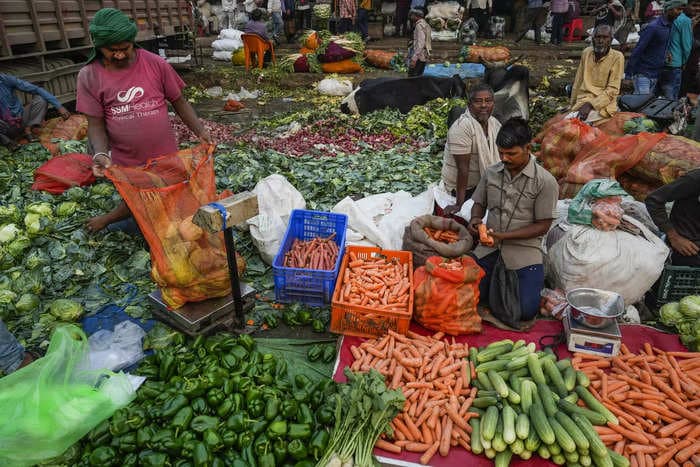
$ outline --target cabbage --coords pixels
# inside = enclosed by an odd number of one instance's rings
[[[696,295],[684,297],[679,303],[679,307],[680,313],[684,316],[688,318],[700,319],[700,296]]]
[[[668,326],[672,326],[676,323],[682,321],[684,317],[680,312],[678,302],[672,302],[664,305],[660,308],[660,317],[662,323]]]
[[[31,241],[27,236],[22,235],[14,239],[6,248],[7,252],[11,254],[13,257],[18,258],[23,255],[24,251],[31,246]]]
[[[69,299],[59,299],[52,301],[49,305],[49,313],[62,321],[77,321],[81,316],[83,312],[83,308],[81,304]]]
[[[31,235],[39,235],[48,232],[51,222],[47,217],[43,217],[39,214],[30,212],[25,215],[24,221],[27,231]]]
[[[25,259],[25,266],[31,270],[44,265],[48,263],[49,259],[44,250],[38,249],[33,249]]]
[[[677,322],[675,326],[681,335],[694,335],[694,331],[695,321],[693,320],[687,320],[685,321]]]
[[[17,297],[17,293],[16,295],[12,290],[3,289],[1,290],[0,291],[0,304],[9,304],[14,303]]]
[[[0,229],[0,243],[7,243],[12,241],[20,231],[14,223],[4,225]]]
[[[29,312],[39,307],[40,301],[38,295],[27,293],[23,294],[15,304],[15,309],[20,312]]]
[[[63,202],[58,206],[56,210],[56,214],[60,217],[66,217],[70,216],[75,213],[78,207],[78,203],[71,201]]]
[[[10,204],[5,206],[0,206],[0,220],[13,222],[17,222],[21,219],[21,215],[20,211],[15,204]]]
[[[85,197],[86,193],[81,187],[73,187],[69,189],[63,194],[67,197],[67,198],[73,201],[78,201]]]
[[[113,194],[114,190],[113,185],[106,183],[99,183],[101,184],[93,185],[90,189],[90,193],[93,195],[109,196]]]
[[[27,206],[25,210],[29,213],[32,213],[47,217],[53,217],[53,209],[51,204],[47,202],[41,202],[39,203],[33,203]]]

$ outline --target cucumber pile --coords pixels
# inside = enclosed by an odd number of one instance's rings
[[[525,460],[536,454],[559,465],[580,466],[628,467],[630,463],[626,458],[606,448],[592,425],[618,424],[617,418],[588,391],[589,380],[585,374],[574,369],[569,359],[558,360],[551,350],[537,351],[533,342],[502,340],[481,348],[471,347],[469,358],[475,369],[477,378],[471,383],[479,389],[470,411],[478,413],[480,417],[472,417],[469,422],[472,428],[471,445],[472,452],[495,460],[496,467],[507,467],[514,454]],[[577,404],[580,399],[585,403],[585,408]]]

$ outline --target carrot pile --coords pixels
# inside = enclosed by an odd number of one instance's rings
[[[283,265],[287,267],[320,270],[334,270],[339,251],[338,245],[334,242],[335,233],[327,237],[317,237],[306,241],[294,240],[290,249],[285,254]]]
[[[447,230],[435,229],[430,227],[424,226],[423,230],[431,239],[445,243],[451,244],[459,241],[459,235],[457,231],[451,230]]]
[[[461,446],[470,451],[470,434],[472,430],[467,421],[478,414],[468,411],[477,393],[477,388],[470,388],[473,369],[465,358],[468,354],[468,344],[443,342],[444,333],[439,332],[431,336],[423,336],[409,331],[406,336],[390,331],[383,337],[365,341],[359,347],[351,346],[351,351],[355,360],[350,368],[354,371],[369,371],[372,367],[386,377],[388,388],[401,388],[406,398],[404,409],[391,423],[394,435],[394,441],[380,439],[374,446],[399,455],[403,451],[423,453],[419,461],[427,465],[436,453],[446,457],[451,447]]]
[[[575,368],[586,373],[591,381],[589,391],[618,417],[619,425],[609,424],[603,427],[596,427],[602,441],[616,452],[629,458],[631,467],[648,467],[700,465],[700,353],[688,352],[665,352],[646,343],[643,351],[638,354],[633,353],[622,343],[620,355],[611,359],[576,353],[572,361]]]
[[[378,310],[391,311],[408,311],[410,294],[412,293],[409,275],[408,264],[401,264],[396,258],[392,259],[381,256],[359,259],[355,253],[350,250],[347,266],[343,273],[343,280],[340,287],[342,291],[339,297],[339,302],[354,305],[368,306]]]

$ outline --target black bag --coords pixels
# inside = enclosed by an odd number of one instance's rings
[[[522,315],[522,311],[520,303],[519,279],[516,270],[508,270],[502,258],[501,251],[501,247],[499,244],[499,254],[497,260],[491,273],[489,288],[489,305],[492,315],[505,324],[515,329],[519,329]],[[499,227],[500,231],[507,232],[510,225],[514,214],[521,199],[528,180],[526,178],[505,229],[502,228],[502,218],[499,216]],[[502,172],[501,187],[501,196],[500,205],[503,206],[503,195],[504,175]],[[535,165],[535,180],[537,177],[537,165]]]
[[[507,269],[499,250],[499,255],[491,274],[489,293],[489,306],[493,316],[497,318],[505,324],[515,329],[519,329],[522,312],[520,304],[519,285],[519,279],[516,271]]]

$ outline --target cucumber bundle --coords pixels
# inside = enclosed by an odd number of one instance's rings
[[[629,460],[606,449],[593,425],[618,424],[618,419],[587,389],[589,381],[585,374],[574,369],[569,359],[558,360],[551,350],[537,351],[535,344],[520,340],[516,342],[506,339],[479,349],[471,348],[469,358],[475,369],[477,378],[471,382],[479,390],[470,410],[480,415],[469,422],[472,428],[471,448],[473,453],[482,454],[494,460],[497,467],[507,467],[514,455],[526,460],[536,454],[559,465],[582,466],[629,467]],[[582,400],[585,406],[577,405]]]

